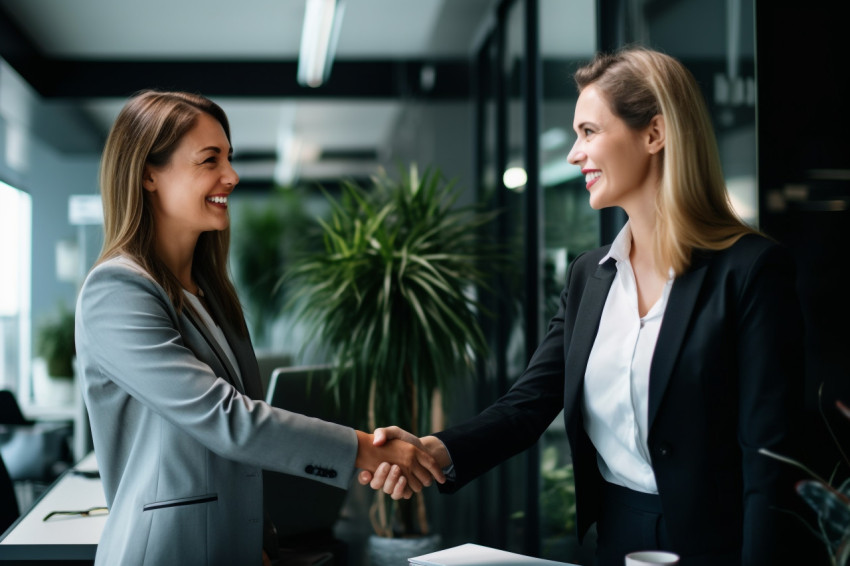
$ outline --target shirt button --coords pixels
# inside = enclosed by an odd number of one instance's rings
[[[305,472],[308,474],[314,474],[314,467],[311,465],[309,465],[305,468]]]
[[[657,450],[658,454],[663,457],[667,457],[672,453],[672,449],[667,443],[659,445],[659,446]]]

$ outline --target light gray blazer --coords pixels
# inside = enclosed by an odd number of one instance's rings
[[[355,430],[271,407],[265,403],[256,359],[249,338],[239,338],[225,320],[222,328],[239,364],[241,383],[206,326],[186,309],[178,315],[164,291],[142,268],[127,258],[117,258],[99,265],[88,276],[79,295],[76,314],[76,342],[82,392],[90,417],[94,446],[110,512],[97,552],[96,565],[261,565],[263,512],[261,468],[311,478],[346,490],[353,475],[357,444]],[[223,321],[215,297],[205,297],[216,320]]]

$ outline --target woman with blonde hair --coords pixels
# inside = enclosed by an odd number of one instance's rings
[[[102,254],[83,285],[77,304],[76,337],[82,390],[91,423],[95,451],[110,513],[94,561],[99,565],[172,564],[259,564],[276,555],[275,540],[263,547],[264,525],[261,469],[290,473],[346,489],[356,467],[372,470],[384,459],[400,464],[409,483],[406,495],[430,483],[432,474],[443,479],[431,456],[399,441],[386,451],[376,450],[369,434],[269,406],[265,402],[257,363],[237,295],[227,273],[229,237],[228,199],[240,179],[232,167],[229,122],[220,107],[205,97],[188,93],[145,91],[131,98],[118,115],[105,145],[100,174],[105,236]]]
[[[794,266],[789,252],[740,221],[729,204],[708,112],[693,76],[674,58],[646,48],[634,47],[598,56],[574,74],[579,90],[573,126],[578,137],[567,159],[582,169],[592,208],[622,207],[629,219],[613,243],[581,255],[571,264],[559,309],[524,373],[503,397],[470,421],[419,440],[396,427],[375,430],[375,442],[400,438],[426,448],[448,473],[441,491],[453,492],[514,454],[531,446],[563,408],[574,467],[578,533],[582,538],[593,523],[597,525],[596,565],[621,566],[628,552],[658,549],[679,553],[682,566],[782,563],[778,501],[794,487],[783,482],[781,464],[758,453],[763,448],[786,452],[803,376],[802,318],[795,290]],[[405,483],[396,467],[383,463],[375,474],[362,471],[359,480],[399,497]]]

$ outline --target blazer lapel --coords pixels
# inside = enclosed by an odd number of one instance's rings
[[[578,307],[575,324],[570,335],[570,343],[565,362],[565,404],[566,412],[569,416],[568,426],[573,433],[578,428],[581,411],[576,410],[580,402],[579,398],[589,357],[598,329],[602,313],[616,270],[616,260],[611,258],[597,267],[593,275],[588,279]]]
[[[648,427],[651,429],[673,371],[674,366],[683,343],[683,339],[693,313],[697,298],[707,271],[708,262],[703,260],[695,263],[692,268],[674,281],[668,300],[658,337],[650,369],[649,388]]]
[[[201,334],[209,346],[214,352],[219,362],[224,368],[227,374],[225,378],[237,388],[240,392],[245,393],[245,389],[242,381],[230,362],[228,357],[223,350],[204,322],[192,309],[186,308],[184,311],[188,318]],[[220,320],[220,317],[214,316],[215,320]],[[208,306],[213,304],[207,301]],[[227,338],[228,333],[224,332]]]
[[[215,296],[206,297],[207,304],[212,312],[213,316],[220,326],[236,359],[241,375],[241,380],[225,355],[226,370],[234,377],[232,381],[240,391],[254,399],[264,399],[263,391],[255,354],[249,338],[240,336],[227,318],[222,313],[223,311]],[[205,281],[200,281],[203,287]]]

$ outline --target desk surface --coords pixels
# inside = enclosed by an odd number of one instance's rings
[[[83,517],[79,516],[55,517],[46,522],[42,519],[50,512],[60,510],[80,510],[105,505],[105,498],[100,480],[73,474],[74,470],[89,471],[98,469],[92,452],[70,470],[63,474],[25,514],[3,534],[0,540],[0,559],[79,560],[94,559],[96,548],[106,521],[106,516]]]

